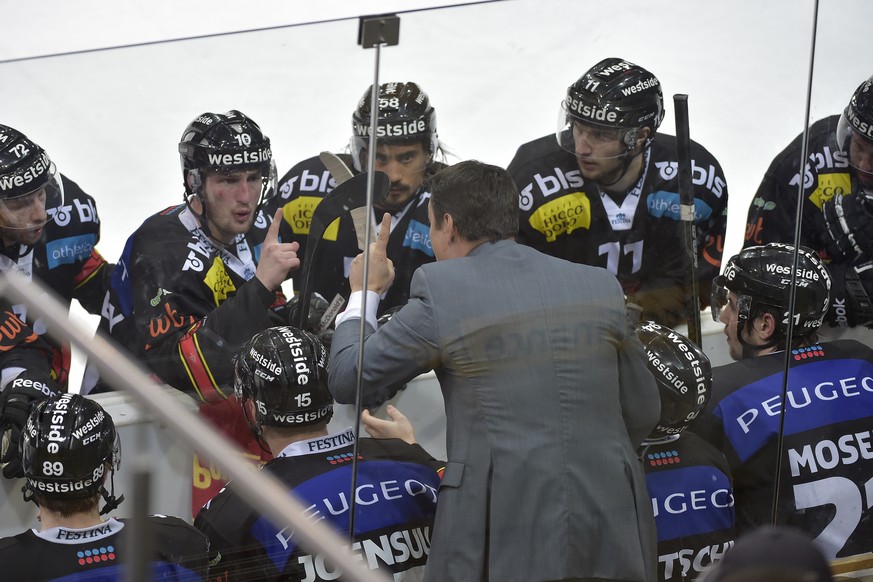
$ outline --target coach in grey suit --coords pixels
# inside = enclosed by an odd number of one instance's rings
[[[389,221],[383,220],[380,236],[370,249],[363,375],[363,404],[386,400],[414,376],[434,368],[442,389],[447,415],[447,464],[440,488],[426,577],[433,582],[581,580],[656,580],[655,524],[636,448],[658,422],[660,408],[658,390],[646,367],[642,346],[628,327],[622,290],[615,277],[604,269],[562,261],[513,242],[518,227],[517,190],[504,169],[469,160],[444,169],[432,179],[430,209],[430,238],[438,262],[419,267],[412,280],[410,302],[375,332],[377,296],[390,286],[394,270],[385,254]],[[355,397],[363,281],[361,255],[352,262],[349,277],[353,295],[333,334],[330,388],[338,402],[351,403]]]

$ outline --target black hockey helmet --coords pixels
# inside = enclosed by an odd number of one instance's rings
[[[646,440],[655,440],[683,432],[698,415],[710,398],[712,383],[711,364],[705,353],[685,336],[667,327],[649,321],[636,324],[635,330],[646,351],[648,368],[655,378],[660,392],[661,414],[659,422]]]
[[[48,223],[54,215],[43,210],[57,208],[62,203],[62,188],[54,166],[45,150],[14,128],[0,124],[0,212],[1,228],[11,230],[36,229]],[[33,202],[38,202],[43,212],[33,212]]]
[[[416,84],[411,82],[390,82],[379,86],[379,105],[376,135],[379,144],[393,144],[411,142],[422,142],[431,158],[436,154],[439,148],[435,110],[430,104],[428,95]],[[360,171],[366,164],[361,154],[368,146],[372,110],[371,101],[372,84],[363,95],[352,117],[352,135],[350,147],[355,168]]]
[[[178,147],[186,195],[200,195],[206,177],[204,171],[209,170],[227,173],[255,169],[260,171],[262,179],[260,204],[275,195],[277,176],[269,139],[252,119],[237,110],[232,110],[222,114],[206,112],[200,115],[190,122],[183,134]]]
[[[839,148],[848,153],[849,164],[859,173],[868,193],[867,197],[873,197],[869,191],[873,186],[873,164],[870,160],[873,155],[873,75],[857,88],[840,118],[837,129],[836,136]],[[851,138],[853,133],[863,139],[854,144]],[[865,155],[866,163],[860,163],[861,149]]]
[[[765,245],[746,248],[729,260],[722,275],[715,278],[711,306],[713,320],[718,321],[722,309],[727,303],[728,290],[736,293],[738,310],[737,339],[744,344],[741,333],[745,324],[755,318],[762,306],[774,309],[782,315],[777,318],[778,332],[770,344],[761,347],[769,347],[783,341],[787,333],[792,271],[794,263],[794,246],[782,243],[770,243]],[[800,338],[816,334],[828,309],[832,278],[814,250],[802,246],[797,250],[798,258],[797,264],[794,324],[795,336]]]
[[[649,71],[635,64],[620,58],[607,58],[593,66],[568,88],[565,100],[561,103],[557,135],[558,143],[566,150],[576,152],[572,136],[572,125],[575,120],[585,124],[616,130],[616,135],[630,150],[634,147],[638,132],[643,127],[650,127],[650,138],[654,136],[665,115],[663,97],[659,80]]]
[[[120,464],[120,446],[117,432],[111,416],[96,402],[80,394],[64,393],[38,403],[31,412],[26,423],[22,443],[22,465],[26,480],[25,500],[31,500],[35,494],[60,498],[86,498],[100,492],[107,504],[101,514],[111,511],[122,501],[109,492],[103,486],[108,469],[111,483]]]
[[[256,418],[251,430],[260,435],[260,426],[297,427],[329,422],[333,412],[333,399],[328,389],[328,354],[323,345],[314,334],[288,326],[270,328],[257,334],[242,348],[235,365],[235,393],[240,402],[254,401]]]

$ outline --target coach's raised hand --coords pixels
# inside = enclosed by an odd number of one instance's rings
[[[387,247],[391,226],[391,217],[390,213],[384,213],[379,233],[375,241],[369,245],[369,265],[367,289],[381,294],[389,289],[395,277],[393,262],[387,256]],[[363,290],[364,253],[360,253],[352,262],[349,275],[350,288],[353,292]]]

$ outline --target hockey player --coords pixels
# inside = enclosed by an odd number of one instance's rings
[[[713,398],[691,428],[725,452],[733,474],[739,533],[770,523],[778,470],[779,484],[776,523],[800,528],[813,537],[828,559],[868,552],[873,540],[873,510],[865,498],[873,481],[873,455],[870,450],[870,427],[873,420],[873,349],[851,339],[819,344],[817,333],[827,310],[831,282],[827,270],[815,252],[801,246],[794,269],[794,247],[779,242],[748,248],[731,258],[717,282],[712,314],[723,323],[730,355],[738,362],[713,370]],[[785,378],[787,327],[792,271],[796,278],[794,325],[788,349],[791,362]],[[779,451],[780,423],[784,423],[782,447]],[[786,399],[781,397],[785,381]]]
[[[419,265],[434,261],[434,255],[430,245],[427,206],[429,194],[423,186],[424,179],[443,167],[444,153],[437,135],[436,115],[427,95],[417,84],[410,82],[393,82],[380,85],[375,170],[386,173],[391,180],[391,188],[385,200],[375,208],[375,229],[380,227],[383,212],[389,212],[393,215],[387,256],[394,262],[396,273],[394,284],[380,303],[379,314],[395,306],[402,306],[407,301],[412,274]],[[302,246],[299,255],[303,258],[312,212],[323,196],[337,186],[336,181],[317,155],[301,162],[288,171],[279,182],[278,202],[284,206],[283,241],[296,241]],[[341,219],[338,228],[329,228],[324,235],[318,264],[313,266],[314,290],[329,302],[347,298],[349,293],[346,282],[349,264],[360,251],[352,219],[347,216]],[[349,154],[339,156],[353,172],[367,170],[371,112],[371,88],[367,88],[352,116],[352,135]],[[302,269],[294,274],[295,291],[299,291]]]
[[[656,519],[659,558],[658,575],[660,581],[691,582],[711,564],[718,561],[733,544],[736,528],[732,482],[727,462],[721,451],[686,429],[703,409],[711,394],[711,367],[707,356],[687,338],[673,330],[650,321],[636,325],[636,332],[647,352],[649,369],[657,381],[661,398],[661,416],[657,426],[643,443],[642,452],[647,485]]]
[[[522,145],[507,169],[519,187],[520,229],[518,240],[548,254],[575,262],[605,267],[618,277],[630,301],[643,307],[643,317],[670,326],[685,318],[687,297],[684,232],[680,218],[676,138],[657,132],[665,113],[660,81],[646,69],[619,58],[607,58],[591,68],[570,87],[559,111],[558,132]],[[698,277],[701,305],[706,305],[713,277],[719,272],[726,221],[728,194],[723,172],[717,160],[699,144],[692,142],[691,153],[699,264]]]
[[[131,547],[127,519],[101,518],[115,509],[124,497],[115,498],[113,480],[121,454],[118,436],[112,419],[97,402],[80,395],[66,393],[39,403],[29,416],[23,442],[23,463],[26,480],[24,491],[25,501],[34,501],[39,507],[39,528],[0,540],[0,569],[3,580],[10,582],[28,582],[40,580],[102,580],[111,581],[127,579],[125,563],[137,548]],[[151,516],[149,522],[155,552],[147,562],[151,564],[150,579],[171,580],[204,580],[208,579],[209,547],[208,538],[177,517]],[[99,508],[101,496],[106,504]],[[107,479],[112,493],[106,490]]]
[[[68,306],[74,298],[89,312],[99,315],[110,268],[96,249],[100,231],[100,224],[93,198],[82,191],[78,185],[59,173],[43,149],[16,129],[0,124],[0,273],[16,271],[25,277],[50,289]],[[21,432],[33,403],[66,389],[71,360],[70,346],[47,336],[45,322],[28,314],[27,305],[1,301],[0,307],[0,435],[7,434],[11,441],[2,460],[4,477],[22,477],[19,449]]]
[[[119,311],[110,313],[102,324],[147,365],[159,380],[200,400],[202,413],[245,449],[251,458],[267,460],[250,434],[238,402],[233,397],[233,356],[255,333],[278,323],[287,323],[290,316],[279,286],[298,265],[297,244],[278,242],[279,213],[269,217],[260,207],[275,191],[275,172],[269,139],[252,119],[236,110],[223,113],[202,113],[185,128],[179,147],[185,192],[184,202],[149,217],[128,239],[113,285],[118,296]],[[195,455],[193,514],[224,484],[204,460]]]
[[[235,390],[250,417],[251,428],[266,444],[276,457],[263,467],[282,481],[306,506],[310,519],[329,519],[339,530],[348,532],[350,520],[351,461],[356,436],[351,428],[330,434],[327,429],[334,403],[327,386],[328,353],[314,334],[289,327],[276,327],[257,334],[242,350],[236,364]],[[427,559],[442,464],[435,461],[420,446],[393,439],[361,439],[358,445],[354,541],[350,549],[372,568],[395,574],[395,580],[417,580]],[[277,528],[234,493],[232,483],[202,509],[195,522],[223,557],[218,573],[222,580],[334,580],[342,575],[321,556],[301,547],[293,532]]]
[[[832,275],[831,308],[826,319],[831,325],[845,327],[873,324],[873,169],[873,76],[858,87],[842,114],[829,116],[814,123],[808,130],[808,160],[802,174],[798,168],[803,136],[799,135],[772,161],[749,208],[744,247],[774,242],[794,242],[798,189],[802,182],[803,193],[800,243],[819,252]]]

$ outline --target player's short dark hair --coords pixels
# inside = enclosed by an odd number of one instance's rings
[[[460,235],[468,241],[484,240],[492,242],[515,237],[518,232],[519,217],[518,204],[519,195],[515,183],[504,169],[475,160],[467,160],[440,170],[428,182],[436,228],[441,226],[444,214],[451,215]]]
[[[34,493],[34,500],[40,507],[58,514],[64,518],[69,518],[75,515],[83,513],[87,513],[97,509],[99,502],[99,493],[95,493],[91,496],[82,498],[52,495],[47,495],[40,493]]]

